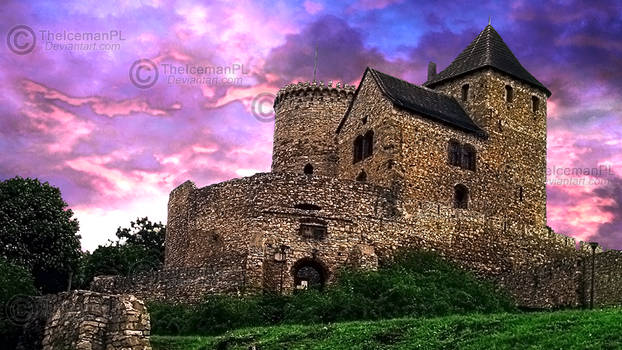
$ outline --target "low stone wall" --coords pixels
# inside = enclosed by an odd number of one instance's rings
[[[90,291],[73,291],[31,299],[33,306],[32,320],[24,326],[24,334],[23,339],[18,349],[30,350],[38,348],[45,350],[115,350],[119,349],[134,350],[150,350],[150,317],[143,302],[132,295],[114,295],[98,293]]]
[[[510,272],[500,278],[500,284],[508,290],[520,306],[531,308],[584,307],[590,306],[592,279],[592,256],[580,250],[575,258],[568,258]],[[622,252],[612,250],[598,253],[594,257],[594,306],[600,307],[605,306],[622,305]]]
[[[128,277],[118,276],[99,276],[95,278],[90,287],[92,291],[107,293],[130,293],[146,301],[163,301],[175,303],[194,303],[199,301],[207,294],[236,294],[241,293],[244,286],[244,271],[240,263],[225,267],[178,268],[147,272]]]

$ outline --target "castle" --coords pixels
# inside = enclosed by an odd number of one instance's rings
[[[434,62],[429,64],[427,81],[421,87],[370,68],[366,69],[358,86],[317,82],[292,84],[280,89],[274,104],[275,122],[272,171],[197,189],[190,181],[175,189],[170,195],[165,264],[167,268],[239,263],[245,285],[270,290],[289,290],[328,283],[338,268],[344,265],[375,267],[379,259],[402,247],[424,247],[446,251],[455,259],[477,269],[494,273],[526,259],[511,246],[499,247],[505,240],[514,241],[527,233],[534,236],[546,236],[546,101],[551,92],[523,67],[492,26],[488,25],[446,69],[437,74]]]
[[[367,67],[358,86],[317,82],[291,84],[281,89],[275,99],[275,125],[272,171],[199,188],[189,180],[170,192],[164,269],[146,277],[96,279],[93,289],[110,292],[131,292],[146,298],[193,302],[208,293],[237,293],[257,290],[284,293],[297,289],[321,287],[333,280],[340,267],[376,268],[402,248],[432,250],[479,275],[491,278],[506,286],[520,305],[531,307],[586,306],[588,286],[596,280],[598,300],[600,304],[622,304],[622,254],[612,251],[597,255],[597,269],[589,273],[590,246],[582,242],[577,252],[574,239],[553,232],[546,225],[546,147],[547,99],[552,93],[523,67],[493,27],[488,24],[448,67],[437,74],[434,62],[429,64],[427,82],[419,86]]]

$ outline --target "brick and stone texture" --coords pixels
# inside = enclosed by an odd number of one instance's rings
[[[338,83],[333,87],[331,82],[326,85],[321,82],[291,84],[280,90],[275,101],[275,122],[272,172],[279,172],[303,173],[306,164],[312,165],[314,174],[329,176],[337,176],[337,152],[335,138],[335,131],[354,95],[354,86]]]
[[[622,295],[619,290],[622,285],[622,252],[613,250],[603,252],[601,249],[592,257],[591,252],[582,252],[575,257],[556,260],[537,266],[526,266],[518,270],[510,271],[505,275],[499,278],[499,283],[509,291],[519,305],[532,308],[584,307],[591,305],[592,287],[592,278],[594,284],[593,303],[596,307],[622,305]],[[594,267],[592,274],[592,263]]]
[[[34,333],[21,338],[30,340],[28,344],[22,343],[19,348],[28,350],[38,348],[46,350],[114,350],[122,349],[131,350],[150,350],[150,317],[143,302],[132,295],[114,295],[98,293],[91,291],[73,291],[36,298],[35,301],[36,307],[32,309],[37,312],[32,321],[24,327],[25,332]]]

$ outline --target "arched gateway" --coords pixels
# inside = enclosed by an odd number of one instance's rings
[[[319,261],[308,258],[300,260],[294,264],[292,271],[294,279],[294,288],[297,290],[301,290],[313,288],[322,289],[325,283],[327,275],[326,270]]]

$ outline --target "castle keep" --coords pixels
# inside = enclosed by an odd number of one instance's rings
[[[492,26],[488,25],[447,68],[437,73],[435,64],[429,63],[427,82],[416,85],[367,67],[358,86],[317,82],[290,84],[279,91],[274,104],[275,122],[272,171],[199,188],[188,180],[170,193],[164,270],[154,277],[158,282],[143,281],[132,284],[132,292],[187,301],[208,293],[227,293],[252,290],[284,292],[329,284],[340,267],[375,268],[401,248],[434,250],[462,266],[510,287],[521,304],[531,306],[579,305],[585,300],[578,291],[585,289],[582,264],[573,239],[553,233],[546,225],[546,126],[548,89],[524,68]],[[543,271],[542,278],[520,272],[553,263],[561,281]],[[120,289],[109,281],[99,280],[100,289]],[[609,267],[622,265],[617,256],[607,256]],[[171,273],[178,277],[171,283]]]

